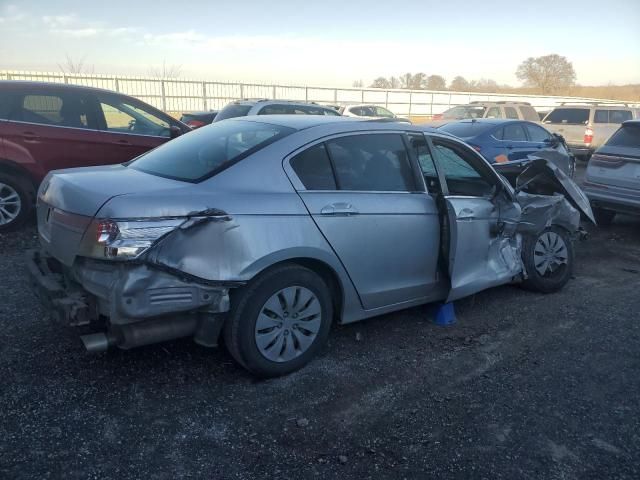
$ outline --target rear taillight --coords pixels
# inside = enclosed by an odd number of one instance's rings
[[[443,116],[443,114],[435,114],[432,116],[432,120],[441,120]]]
[[[590,126],[585,129],[583,141],[585,145],[590,146],[593,140],[593,130]]]
[[[187,125],[193,129],[195,129],[203,126],[206,125],[205,122],[203,122],[199,120],[189,120],[187,123]]]

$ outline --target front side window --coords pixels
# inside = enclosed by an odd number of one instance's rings
[[[420,168],[425,180],[429,193],[441,193],[440,183],[432,154],[428,146],[427,139],[423,134],[409,133],[408,135],[410,147],[412,148],[418,160]]]
[[[327,141],[327,146],[335,171],[339,189],[355,191],[414,191],[416,187],[410,164],[407,150],[400,134],[364,134],[337,138]]]
[[[46,125],[50,125],[66,127],[85,128],[89,127],[88,112],[88,108],[86,100],[78,96],[51,94],[26,94],[21,99],[17,108],[12,108],[8,115],[9,120],[14,120]]]
[[[131,168],[163,177],[196,183],[210,177],[223,169],[260,150],[275,141],[295,131],[294,129],[265,123],[241,121],[229,121],[231,122],[214,123],[211,127],[194,130],[187,135],[183,135],[145,154],[128,164]]]
[[[258,115],[275,115],[288,114],[292,114],[296,113],[291,106],[287,105],[279,104],[274,104],[265,106],[258,111]]]
[[[115,98],[99,98],[100,108],[104,116],[105,125],[107,130],[115,132],[154,136],[171,137],[170,123],[166,120],[145,109],[141,106],[137,105],[127,100],[114,97]]]
[[[530,142],[537,142],[539,143],[547,141],[552,137],[546,130],[541,127],[537,126],[538,125],[527,124],[526,127],[529,137]]]
[[[511,119],[518,119],[518,115],[516,110],[515,108],[506,106],[505,108],[504,106],[505,112],[505,114],[506,118]]]
[[[376,106],[375,109],[376,115],[380,117],[389,118],[395,118],[395,115],[390,111],[385,108]]]
[[[298,154],[290,160],[290,165],[304,186],[308,190],[336,190],[336,185],[334,175],[325,145],[321,143],[310,148]]]
[[[527,137],[525,131],[522,124],[518,123],[511,123],[503,126],[503,133],[502,140],[508,141],[527,142]]]
[[[487,108],[482,106],[458,106],[450,109],[444,112],[442,116],[443,119],[464,119],[483,118],[484,115]]]
[[[217,115],[215,119],[216,122],[226,119],[247,116],[253,105],[229,104],[222,109]]]
[[[488,179],[474,166],[473,155],[470,151],[466,151],[463,146],[453,145],[434,138],[433,143],[438,164],[442,169],[450,195],[467,196],[477,196],[485,197],[491,195],[494,190],[494,184]]]

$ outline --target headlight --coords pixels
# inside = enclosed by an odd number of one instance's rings
[[[153,221],[139,220],[116,221],[107,219],[94,222],[94,248],[90,248],[92,257],[126,260],[136,258],[150,247],[159,239],[176,228],[183,223],[185,219],[165,219]]]

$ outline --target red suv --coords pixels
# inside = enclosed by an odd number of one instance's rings
[[[50,170],[86,166],[123,163],[177,136],[190,131],[189,127],[159,110],[131,97],[105,90],[79,86],[34,82],[0,81],[0,232],[16,227],[27,218],[33,206],[38,185]]]

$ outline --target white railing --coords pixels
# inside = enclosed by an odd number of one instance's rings
[[[262,98],[295,100],[337,105],[363,103],[385,106],[398,115],[417,117],[429,117],[456,105],[461,105],[476,101],[510,101],[529,102],[536,110],[547,111],[565,101],[599,101],[606,102],[611,100],[580,97],[569,97],[468,92],[364,88],[342,88],[307,86],[277,85],[180,79],[165,79],[112,75],[90,74],[68,74],[53,72],[9,71],[0,71],[0,80],[23,80],[75,84],[108,89],[130,95],[168,112],[182,112],[219,109],[231,101],[244,98]]]

